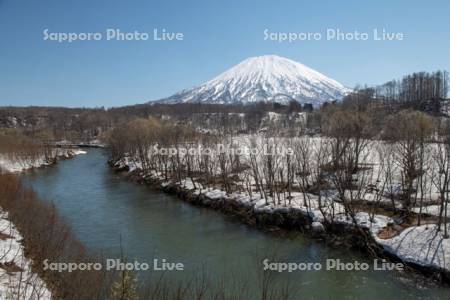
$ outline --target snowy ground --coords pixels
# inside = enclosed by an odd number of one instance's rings
[[[40,279],[36,274],[31,271],[31,263],[24,255],[24,249],[21,243],[22,238],[20,234],[8,219],[8,214],[0,209],[0,299],[51,299],[51,293],[47,288],[45,282]]]
[[[440,205],[430,205],[428,206],[424,206],[423,205],[421,214],[427,214],[433,216],[439,216],[440,214]],[[447,208],[447,213],[446,213],[444,208],[443,213],[442,211],[443,216],[447,216],[450,217],[450,206],[448,207]],[[418,207],[414,207],[412,210],[417,213],[421,212],[420,211],[420,208]]]
[[[15,173],[23,171],[29,169],[36,168],[44,166],[51,165],[51,162],[48,162],[44,156],[30,158],[16,157],[0,154],[0,170],[7,172]],[[78,149],[55,149],[53,156],[64,157],[68,158],[75,155],[85,154],[88,152]]]
[[[395,255],[405,262],[414,263],[422,266],[435,268],[441,270],[450,271],[450,238],[444,238],[443,230],[438,231],[437,225],[433,224],[428,224],[426,225],[409,227],[396,236],[390,239],[384,239],[376,238],[377,242],[384,247],[385,250]]]

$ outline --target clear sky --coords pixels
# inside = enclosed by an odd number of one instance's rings
[[[414,71],[450,70],[450,1],[392,1],[363,1],[236,0],[47,0],[0,0],[0,105],[32,105],[106,107],[140,103],[165,97],[208,80],[248,57],[269,54],[280,55],[300,62],[350,87],[360,84],[378,84]],[[283,42],[264,40],[264,30],[271,32],[318,32],[324,34],[328,28],[351,32],[371,32],[375,28],[404,33],[404,41],[335,41],[323,40]],[[43,39],[45,28],[52,32],[99,32],[103,34],[101,41],[56,42]],[[106,28],[117,28],[123,31],[151,32],[148,41],[106,41]],[[183,32],[183,41],[153,41],[154,28],[174,32]]]

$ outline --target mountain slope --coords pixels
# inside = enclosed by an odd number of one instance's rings
[[[284,103],[295,100],[301,103],[311,103],[316,106],[327,101],[337,100],[343,97],[349,90],[338,82],[322,74],[299,63],[285,58],[273,55],[267,55],[247,59],[211,80],[197,87],[182,91],[170,97],[157,101],[161,103],[194,103],[198,102],[205,103],[235,104],[240,103],[244,104],[261,101],[270,101]]]

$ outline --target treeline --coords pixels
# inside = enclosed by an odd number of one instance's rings
[[[10,129],[0,130],[0,153],[5,155],[12,156],[27,156],[27,150],[30,156],[37,155],[45,151],[42,145],[41,141],[36,140],[22,134],[20,130]]]
[[[32,138],[24,134],[21,130],[15,129],[0,129],[0,157],[5,163],[9,164],[16,165],[22,168],[28,168],[32,166],[36,166],[39,164],[49,164],[54,163],[57,159],[59,152],[47,142],[46,137],[41,136]],[[0,164],[0,173],[4,171]]]
[[[449,84],[447,71],[438,71],[430,73],[424,72],[414,73],[403,77],[402,79],[389,81],[381,86],[357,88],[352,92],[345,96],[340,102],[326,103],[319,109],[308,115],[308,127],[316,132],[322,132],[322,122],[327,116],[327,111],[335,109],[340,109],[354,111],[370,111],[373,125],[373,130],[379,133],[383,130],[383,126],[390,116],[404,110],[409,110],[420,111],[436,117],[449,117],[446,108],[450,102],[448,98],[448,92]]]
[[[229,105],[201,103],[187,103],[169,104],[153,103],[120,107],[116,108],[112,108],[109,110],[115,114],[127,114],[141,117],[145,117],[149,115],[183,115],[187,116],[198,113],[251,113],[256,111],[269,112],[267,111],[280,112],[285,112],[289,110],[293,111],[293,110],[297,111],[312,110],[312,104],[306,104],[302,105],[292,100],[287,106],[279,103],[265,102],[260,102],[245,104],[233,104]]]
[[[399,80],[393,80],[385,84],[380,86],[375,89],[375,97],[388,102],[388,104],[397,106],[401,109],[413,109],[435,113],[439,113],[441,108],[441,101],[448,97],[449,80],[448,79],[448,72],[444,71],[438,71],[430,73],[424,72],[414,73],[406,76]]]
[[[74,142],[81,142],[101,138],[106,131],[125,123],[135,118],[147,118],[151,116],[159,118],[171,118],[181,123],[191,121],[194,115],[200,115],[216,114],[221,116],[224,122],[233,122],[227,118],[233,115],[241,114],[245,115],[245,122],[250,124],[249,129],[257,126],[266,112],[287,113],[312,110],[312,106],[308,104],[302,105],[292,101],[288,106],[275,103],[261,103],[246,105],[195,104],[151,104],[127,106],[107,109],[101,108],[74,108],[52,107],[0,107],[0,128],[13,128],[22,130],[25,135],[32,137],[44,136],[49,140],[57,141],[62,140],[68,140]],[[199,122],[203,121],[202,117],[198,117]]]
[[[113,122],[103,109],[77,109],[57,107],[2,107],[0,110],[0,128],[15,129],[22,131],[24,135],[34,138],[44,138],[49,141],[61,140],[80,141],[90,140],[98,136],[103,132],[111,128]]]

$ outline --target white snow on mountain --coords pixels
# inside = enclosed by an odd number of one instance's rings
[[[234,104],[241,103],[246,104],[260,101],[286,103],[294,99],[300,103],[310,103],[317,106],[327,101],[339,100],[350,90],[338,82],[300,63],[275,55],[267,55],[256,57],[252,57],[245,60],[211,80],[197,87],[182,91],[170,97],[157,101],[161,103],[205,103]]]

